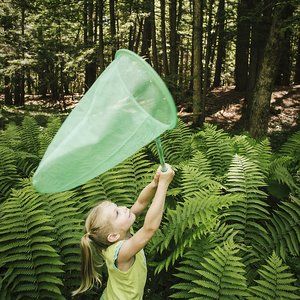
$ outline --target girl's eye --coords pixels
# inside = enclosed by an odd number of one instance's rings
[[[117,210],[117,214],[118,216],[118,212]]]

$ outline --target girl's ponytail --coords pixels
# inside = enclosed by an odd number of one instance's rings
[[[81,239],[81,244],[80,242],[81,250],[81,275],[82,281],[80,287],[76,290],[72,292],[72,296],[74,296],[80,293],[82,293],[86,291],[92,287],[97,282],[101,284],[101,280],[99,274],[96,272],[94,264],[93,254],[90,236],[90,233],[86,233]]]

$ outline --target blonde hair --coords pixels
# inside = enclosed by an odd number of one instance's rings
[[[72,292],[72,296],[82,293],[90,289],[93,285],[98,283],[101,287],[102,284],[100,276],[96,270],[95,260],[96,258],[95,256],[98,254],[97,258],[102,257],[101,251],[106,248],[112,244],[107,239],[108,234],[110,233],[113,227],[109,219],[103,212],[103,208],[113,202],[106,200],[101,202],[96,206],[89,212],[85,222],[85,233],[81,239],[81,244],[80,242],[81,250],[81,283],[80,287],[76,290]],[[98,265],[99,267],[105,263],[102,258],[102,264]]]

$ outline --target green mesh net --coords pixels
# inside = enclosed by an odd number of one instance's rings
[[[114,60],[99,77],[66,119],[48,147],[33,177],[32,182],[36,190],[42,193],[51,193],[64,191],[80,185],[108,170],[124,160],[161,135],[164,131],[174,128],[177,122],[177,110],[171,95],[164,83],[151,66],[135,53],[125,49],[117,50]]]

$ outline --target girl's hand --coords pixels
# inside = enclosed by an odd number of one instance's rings
[[[172,169],[171,165],[167,164],[165,164],[167,168],[168,169],[164,172],[161,172],[160,170],[159,181],[164,183],[165,184],[169,185],[172,181],[175,174],[174,170]]]
[[[161,170],[161,166],[160,165],[156,172],[153,179],[151,184],[152,184],[153,187],[157,187],[158,185],[160,174]]]

